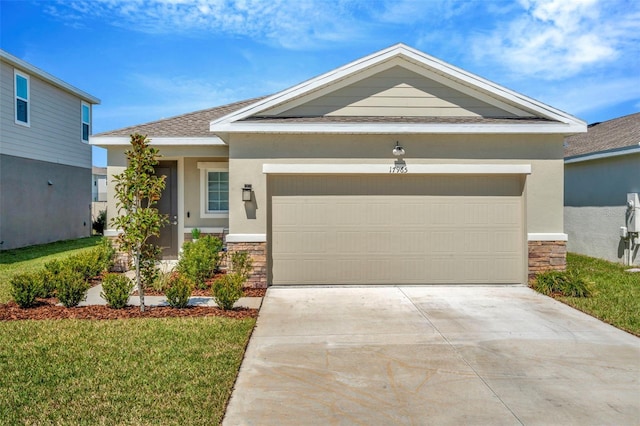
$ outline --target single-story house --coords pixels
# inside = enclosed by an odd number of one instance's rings
[[[640,192],[640,112],[607,121],[588,125],[588,132],[565,138],[565,206],[564,211],[565,229],[569,237],[568,247],[570,251],[608,260],[638,265],[640,261],[638,235],[627,232],[626,237],[620,228],[625,227],[630,230],[630,221],[634,218],[633,211],[628,204],[629,198]]]
[[[169,214],[172,224],[163,230],[164,257],[174,258],[193,227],[224,237],[229,251],[248,250],[256,261],[251,283],[256,286],[297,284],[526,283],[529,275],[545,269],[564,269],[567,237],[563,227],[563,143],[565,136],[586,131],[586,122],[400,43],[270,96],[245,101],[95,135],[90,143],[108,149],[108,176],[120,173],[126,166],[125,154],[132,132],[147,134],[163,156],[158,172],[168,176],[168,185],[161,209]],[[109,215],[116,213],[115,201],[108,195]]]

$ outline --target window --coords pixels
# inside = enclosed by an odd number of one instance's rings
[[[14,70],[15,82],[15,122],[20,125],[29,126],[30,124],[29,85],[29,77],[26,75]]]
[[[90,107],[88,103],[82,102],[81,107],[82,129],[82,140],[88,143],[90,132]]]
[[[197,162],[201,175],[201,218],[208,218],[228,217],[229,207],[229,178],[228,163]]]

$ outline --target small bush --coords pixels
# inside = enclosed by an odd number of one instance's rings
[[[34,305],[37,297],[41,294],[41,279],[39,274],[35,273],[22,273],[13,276],[10,281],[11,287],[11,295],[14,301],[22,308],[27,308]]]
[[[157,264],[161,254],[161,248],[155,245],[147,243],[143,247],[141,252],[140,267],[141,281],[144,288],[153,287],[159,276],[159,272]]]
[[[549,271],[538,275],[535,280],[533,285],[534,289],[546,295],[559,295],[571,297],[589,297],[591,293],[588,282],[578,274],[570,271]]]
[[[194,242],[185,242],[183,246],[183,252],[177,267],[177,271],[184,275],[197,285],[198,288],[207,289],[206,280],[214,275],[219,269],[221,259],[220,252],[223,246],[222,241],[218,238],[210,236],[205,236]]]
[[[82,273],[78,271],[69,268],[65,268],[60,272],[59,277],[58,285],[56,290],[59,301],[67,308],[77,306],[80,302],[86,298],[86,293],[90,286],[85,279]]]
[[[44,268],[40,273],[42,282],[42,291],[40,297],[46,298],[55,296],[56,289],[58,285],[60,271],[63,269],[63,263],[60,261],[55,259],[45,263]]]
[[[189,299],[193,290],[193,284],[189,278],[177,273],[173,273],[169,277],[165,291],[168,303],[171,307],[178,308],[185,308],[188,304]]]
[[[103,238],[100,243],[97,249],[99,252],[98,259],[100,268],[100,272],[109,271],[113,267],[116,251],[109,239]]]
[[[100,211],[95,221],[92,222],[92,229],[98,234],[102,235],[104,234],[104,230],[106,226],[107,220],[107,214],[106,210],[101,210],[103,211]]]
[[[111,308],[118,309],[124,308],[127,304],[129,300],[130,293],[133,288],[133,282],[126,276],[122,274],[108,273],[104,276],[102,284],[103,290],[100,297],[103,297]]]
[[[214,282],[212,288],[212,293],[214,300],[218,306],[224,310],[228,310],[233,308],[233,305],[243,296],[242,288],[244,281],[243,276],[237,273],[229,273],[217,278]]]
[[[248,252],[244,251],[237,251],[230,254],[231,263],[231,268],[232,272],[236,273],[242,276],[245,281],[248,279],[252,270],[253,261]]]

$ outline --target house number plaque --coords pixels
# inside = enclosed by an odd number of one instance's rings
[[[390,168],[389,173],[398,174],[404,174],[408,173],[408,169],[406,165],[402,164],[397,164],[390,166]]]

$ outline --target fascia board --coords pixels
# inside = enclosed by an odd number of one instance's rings
[[[384,164],[301,164],[279,163],[275,164],[268,163],[263,165],[263,174],[395,174],[394,165]],[[403,169],[402,174],[476,174],[480,175],[491,174],[531,174],[532,168],[530,164],[406,164],[405,169]]]
[[[228,115],[211,122],[210,131],[217,131],[219,124],[230,123],[278,106],[292,99],[314,91],[365,69],[384,62],[395,57],[399,58],[403,57],[423,69],[431,70],[450,81],[458,81],[475,91],[488,93],[490,98],[495,97],[500,101],[519,107],[546,118],[569,124],[577,124],[579,129],[584,124],[584,130],[576,130],[577,134],[586,131],[586,122],[554,108],[454,66],[429,55],[402,44],[398,44],[378,52],[292,87]]]
[[[635,154],[640,154],[640,146],[632,146],[619,149],[611,150],[579,155],[577,156],[567,157],[564,161],[565,164],[570,164],[601,159]]]
[[[519,124],[433,123],[339,123],[335,122],[325,123],[258,123],[236,122],[220,125],[212,126],[212,131],[223,133],[272,133],[295,134],[469,134],[473,133],[482,134],[551,134],[568,135],[586,131],[586,125],[582,126],[578,124],[570,123]]]
[[[26,73],[35,76],[61,89],[70,93],[91,104],[101,104],[101,100],[82,90],[77,88],[54,76],[36,67],[29,63],[14,56],[3,50],[0,50],[0,58],[9,64],[22,70]]]
[[[211,137],[190,137],[149,137],[151,146],[174,146],[178,145],[187,146],[202,146],[227,145],[223,140],[216,136],[212,135]],[[125,146],[130,145],[131,137],[120,137],[99,136],[95,137],[90,137],[89,145],[104,147],[113,146]]]

